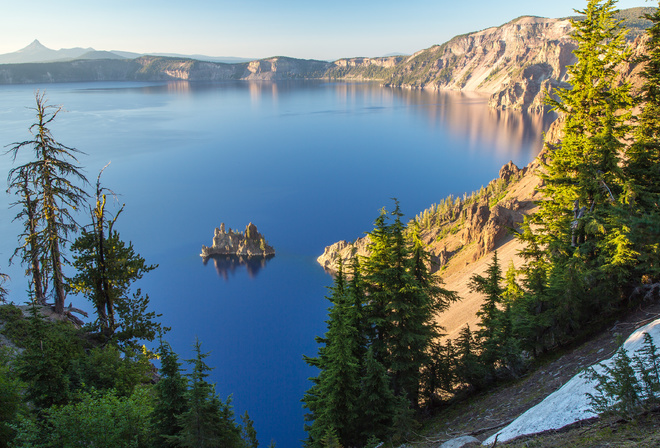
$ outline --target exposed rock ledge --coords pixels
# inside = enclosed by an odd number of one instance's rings
[[[263,236],[258,231],[256,226],[251,223],[246,226],[245,232],[233,231],[230,227],[227,233],[225,230],[225,225],[223,222],[219,228],[216,228],[213,239],[213,243],[211,247],[203,246],[200,256],[206,258],[215,255],[235,255],[252,257],[253,256],[271,256],[275,254],[273,247],[268,244]]]
[[[535,189],[541,180],[536,176],[540,161],[536,160],[520,170],[512,161],[503,166],[499,173],[499,177],[490,183],[495,183],[503,181],[508,184],[507,191],[501,198],[493,198],[486,195],[475,201],[467,202],[457,199],[454,205],[453,220],[442,225],[435,225],[422,229],[421,236],[431,254],[432,260],[431,271],[435,272],[443,267],[456,255],[461,252],[466,263],[476,261],[493,250],[509,233],[509,229],[518,227],[523,220],[523,216],[533,207],[536,198]],[[344,265],[348,265],[351,259],[356,256],[369,256],[368,248],[370,241],[367,234],[351,243],[342,240],[326,247],[323,254],[317,258],[317,262],[327,271],[331,273],[336,271],[338,259],[342,259]],[[454,229],[448,232],[449,227]]]

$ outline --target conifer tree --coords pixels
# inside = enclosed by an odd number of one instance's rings
[[[74,387],[71,380],[70,373],[71,360],[81,357],[82,348],[79,338],[72,337],[73,328],[63,323],[54,325],[48,324],[33,303],[28,325],[30,336],[27,340],[25,349],[17,359],[17,375],[26,385],[25,398],[39,410],[53,406],[66,404],[70,400]]]
[[[627,150],[623,168],[626,182],[625,201],[627,206],[623,209],[637,254],[637,260],[641,269],[636,280],[639,281],[640,275],[649,275],[657,279],[660,274],[660,212],[658,208],[660,203],[660,8],[651,14],[647,14],[645,18],[651,21],[652,25],[647,31],[649,37],[646,47],[646,52],[639,60],[646,65],[641,73],[643,81],[641,99],[641,113],[636,117],[637,123],[634,129],[635,141]]]
[[[430,349],[430,362],[424,368],[422,372],[422,380],[421,385],[423,393],[423,398],[428,406],[432,406],[443,399],[444,397],[452,394],[456,382],[458,365],[457,364],[457,355],[456,350],[452,341],[448,339],[444,345],[438,341],[433,343]]]
[[[626,282],[633,256],[628,233],[618,218],[618,209],[623,190],[623,178],[620,166],[631,102],[628,84],[619,82],[615,68],[628,57],[625,47],[625,32],[614,19],[614,0],[589,0],[580,20],[573,20],[573,36],[579,47],[574,51],[577,62],[568,68],[572,89],[556,89],[557,99],[548,102],[565,117],[563,141],[556,147],[549,147],[541,191],[544,197],[538,212],[525,222],[522,234],[524,242],[531,244],[525,255],[530,263],[536,312],[550,326],[536,333],[552,332],[543,336],[547,343],[560,343],[581,328],[583,324],[594,316],[604,315],[620,298],[618,293]],[[548,282],[542,286],[537,281]]]
[[[84,295],[95,305],[97,317],[96,327],[108,338],[112,337],[121,344],[132,344],[138,339],[153,340],[158,332],[164,330],[156,320],[156,314],[147,310],[149,299],[139,291],[131,295],[130,286],[144,275],[157,267],[157,265],[148,265],[143,257],[136,253],[131,242],[127,244],[122,240],[114,227],[117,219],[123,210],[123,205],[112,218],[107,217],[105,188],[101,188],[100,177],[105,167],[98,175],[96,186],[96,206],[91,211],[92,225],[83,228],[81,234],[72,244],[73,264],[77,269],[76,275],[69,280],[69,289]]]
[[[500,308],[503,298],[504,289],[500,286],[501,276],[501,270],[497,256],[497,251],[493,251],[492,261],[488,266],[485,277],[477,274],[473,275],[470,280],[470,288],[473,292],[477,292],[485,295],[485,299],[477,313],[480,318],[479,329],[477,336],[481,350],[480,358],[484,364],[489,370],[493,371],[496,363],[501,359],[500,349],[503,342],[501,328],[503,316],[502,310]]]
[[[34,160],[11,170],[8,177],[10,186],[16,185],[25,179],[33,183],[33,195],[39,198],[36,202],[34,221],[39,224],[38,244],[41,248],[43,256],[37,257],[46,264],[46,268],[52,279],[55,310],[58,314],[64,313],[65,289],[65,279],[62,267],[68,263],[62,252],[68,241],[69,234],[76,231],[78,227],[72,213],[84,203],[87,195],[83,189],[75,185],[76,181],[85,184],[87,180],[76,164],[76,154],[81,152],[57,142],[53,137],[49,127],[61,111],[61,107],[48,105],[44,94],[37,92],[35,96],[36,102],[36,122],[29,127],[34,138],[21,142],[16,142],[9,150],[15,160],[19,153],[25,148],[31,148],[34,152]],[[36,237],[29,234],[29,238]]]
[[[6,301],[6,297],[8,293],[7,289],[4,285],[5,282],[9,280],[9,276],[7,274],[1,273],[0,274],[0,303]]]
[[[34,180],[30,178],[31,172],[26,168],[17,170],[10,179],[8,191],[13,191],[20,198],[10,206],[12,207],[20,206],[20,210],[13,220],[22,221],[24,230],[19,236],[19,240],[23,244],[17,248],[10,259],[10,264],[16,256],[20,255],[21,264],[27,265],[26,273],[31,279],[32,285],[31,289],[37,302],[42,304],[46,302],[45,293],[48,288],[48,280],[46,268],[47,264],[44,259],[45,254],[43,249],[45,245],[40,243],[39,239],[44,237],[39,232],[38,205],[38,199],[34,190]]]
[[[374,437],[380,440],[387,440],[393,432],[394,420],[398,407],[403,406],[407,407],[407,403],[402,403],[394,394],[391,388],[391,380],[385,368],[378,360],[370,347],[367,352],[365,360],[365,373],[363,378],[359,400],[363,407],[364,411],[360,419],[364,440]]]
[[[257,437],[257,433],[254,427],[254,423],[250,417],[247,410],[242,416],[241,414],[242,428],[242,437],[246,448],[258,448],[259,444]]]
[[[186,396],[188,383],[181,373],[181,364],[178,360],[178,356],[167,342],[162,341],[159,352],[161,364],[160,373],[160,380],[155,384],[156,400],[152,416],[155,435],[155,447],[172,448],[178,446],[176,438],[182,430],[179,417],[188,411],[188,401]]]
[[[637,352],[633,358],[634,362],[634,368],[641,381],[642,396],[647,408],[652,408],[657,405],[660,398],[660,354],[649,333],[644,332],[643,336],[644,338],[642,348]]]
[[[328,299],[333,305],[329,308],[328,329],[324,337],[319,341],[326,345],[319,349],[319,356],[315,358],[305,358],[306,362],[321,369],[318,377],[313,380],[315,384],[306,394],[303,401],[311,413],[307,418],[314,421],[307,428],[309,435],[308,446],[318,446],[330,433],[344,444],[349,445],[359,440],[360,432],[357,426],[358,416],[358,401],[360,374],[360,360],[357,356],[360,336],[358,331],[359,317],[352,312],[352,305],[349,299],[341,260],[339,260],[337,273],[334,284],[330,289],[331,293]]]
[[[461,330],[455,344],[457,356],[457,377],[458,382],[478,389],[484,386],[484,374],[482,365],[479,361],[477,353],[475,340],[468,324]]]
[[[393,291],[390,287],[391,279],[396,277],[391,270],[392,256],[391,250],[392,244],[391,231],[388,220],[388,211],[383,207],[374,223],[374,228],[369,234],[370,242],[368,246],[370,255],[362,261],[366,291],[370,299],[366,311],[370,330],[369,343],[373,350],[373,355],[379,362],[383,363],[387,355],[387,346],[390,335],[389,310],[389,305]]]
[[[195,358],[186,361],[192,365],[192,372],[188,375],[190,383],[187,396],[188,402],[188,409],[183,414],[179,415],[178,422],[182,429],[178,435],[172,437],[180,446],[188,448],[210,448],[220,446],[231,448],[240,448],[242,443],[240,436],[241,428],[235,423],[230,398],[224,404],[217,395],[213,384],[208,383],[206,379],[212,369],[203,360],[208,357],[210,353],[202,353],[200,341],[196,339],[194,346]]]
[[[392,372],[394,393],[398,396],[404,396],[415,409],[419,404],[420,373],[424,365],[429,362],[428,350],[439,334],[439,329],[434,321],[436,314],[446,308],[451,301],[456,300],[456,295],[442,288],[439,280],[428,271],[429,257],[421,241],[418,226],[406,230],[402,220],[403,215],[396,199],[395,208],[389,215],[395,217],[390,223],[386,209],[382,209],[371,234],[370,255],[364,262],[364,280],[370,301],[367,313],[373,332],[371,341],[376,359]]]
[[[351,261],[350,268],[349,277],[347,281],[347,296],[349,316],[348,321],[348,325],[353,327],[356,331],[355,335],[356,339],[354,346],[355,351],[354,355],[360,364],[360,372],[364,372],[364,362],[368,345],[369,327],[365,308],[367,300],[365,292],[365,286],[359,257],[353,257]]]

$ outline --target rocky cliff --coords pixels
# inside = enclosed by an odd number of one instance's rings
[[[415,218],[420,225],[422,238],[432,256],[433,263],[431,267],[433,272],[443,269],[458,253],[463,262],[474,262],[493,250],[509,235],[509,230],[522,223],[524,215],[533,208],[536,197],[536,187],[540,184],[540,180],[536,174],[540,163],[535,161],[521,170],[512,161],[502,167],[498,178],[493,180],[485,187],[462,198],[448,198],[422,212]],[[370,241],[368,235],[352,242],[340,241],[325,248],[324,253],[316,259],[327,271],[334,272],[340,257],[346,265],[354,256],[365,256],[369,254],[368,246]]]
[[[448,42],[416,53],[395,69],[385,85],[437,90],[444,89],[474,91],[493,94],[491,101],[494,107],[519,109],[526,108],[532,103],[542,88],[548,85],[559,85],[566,81],[566,66],[574,62],[572,51],[577,47],[570,37],[571,25],[569,20],[532,17],[521,17],[502,26],[455,37]]]
[[[256,225],[249,223],[244,232],[235,232],[231,228],[226,232],[224,223],[222,223],[220,228],[215,228],[212,247],[202,246],[201,256],[205,258],[215,255],[234,255],[251,257],[256,256],[263,257],[275,255],[274,249],[268,244],[263,236],[258,231]]]

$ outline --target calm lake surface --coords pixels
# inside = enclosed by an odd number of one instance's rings
[[[313,82],[191,84],[178,83],[88,83],[39,86],[0,86],[0,146],[29,139],[28,127],[33,121],[34,90],[45,87],[49,102],[66,108],[51,128],[57,141],[85,152],[78,160],[92,183],[101,168],[111,161],[101,180],[127,205],[116,226],[124,240],[130,240],[147,262],[160,265],[139,283],[166,325],[173,327],[167,338],[183,360],[192,357],[191,345],[197,335],[211,355],[206,361],[215,368],[212,377],[223,400],[231,393],[237,416],[248,409],[264,447],[274,438],[280,448],[297,447],[305,436],[300,400],[316,372],[303,363],[302,354],[316,355],[315,336],[323,334],[328,303],[324,297],[332,279],[314,261],[325,247],[341,239],[353,240],[370,230],[381,206],[390,209],[396,196],[409,218],[450,194],[461,195],[487,184],[509,160],[523,167],[541,150],[542,132],[548,128],[549,118],[488,110],[487,98],[456,93],[438,93],[382,88],[377,85]],[[249,222],[255,223],[278,254],[263,264],[243,266],[224,261],[203,263],[199,255],[202,244],[211,245],[214,228],[222,223],[242,231]],[[23,303],[27,284],[20,266],[6,264],[15,247],[19,226],[10,221],[16,212],[7,207],[13,199],[4,194],[0,196],[0,269],[12,276],[10,300]],[[0,157],[0,174],[4,176],[13,165],[10,156]],[[82,297],[69,296],[74,306],[92,310]]]

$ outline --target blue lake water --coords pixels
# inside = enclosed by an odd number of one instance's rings
[[[273,438],[281,448],[296,447],[304,437],[301,398],[315,372],[302,362],[302,354],[315,355],[317,347],[313,337],[324,333],[327,305],[324,295],[332,280],[314,261],[327,245],[341,239],[352,240],[370,230],[381,206],[391,207],[395,196],[410,217],[448,195],[475,190],[497,176],[499,168],[510,160],[523,167],[541,150],[542,132],[548,128],[550,118],[489,110],[486,97],[452,93],[438,93],[382,88],[377,85],[315,82],[247,82],[202,84],[178,83],[87,83],[38,86],[0,86],[0,146],[29,139],[35,88],[45,88],[50,104],[61,104],[66,109],[50,127],[57,141],[85,152],[79,160],[92,183],[101,168],[111,161],[102,178],[103,184],[117,193],[126,207],[116,227],[150,263],[160,264],[137,285],[149,294],[153,309],[163,314],[162,321],[173,328],[167,337],[183,360],[192,357],[191,345],[197,335],[203,343],[221,398],[232,394],[237,415],[249,410],[263,447]],[[249,222],[255,223],[278,254],[263,264],[244,266],[210,260],[205,265],[199,255],[201,245],[210,245],[214,229],[222,223],[242,231]],[[6,266],[20,228],[10,220],[16,213],[8,208],[11,198],[0,194],[0,269],[12,276],[10,300],[23,303],[27,284],[20,266]],[[0,158],[2,177],[13,166],[10,156]],[[82,297],[69,297],[75,306],[91,310]]]

